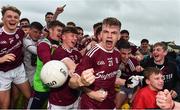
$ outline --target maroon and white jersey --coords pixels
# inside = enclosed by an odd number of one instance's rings
[[[87,69],[92,68],[94,69],[94,74],[96,78],[95,82],[91,85],[87,88],[89,88],[96,91],[97,90],[102,89],[108,92],[108,96],[107,97],[103,102],[99,102],[95,100],[92,99],[85,94],[82,94],[81,101],[81,108],[84,109],[111,109],[115,107],[114,103],[115,93],[115,88],[114,90],[116,76],[120,61],[120,54],[118,50],[116,49],[111,50],[113,51],[108,51],[103,48],[98,44],[97,44],[92,48],[90,49],[82,59],[82,60],[78,66],[77,67],[75,72],[80,75],[81,75],[82,71]]]
[[[23,31],[19,29],[15,30],[17,31],[13,33],[9,33],[5,31],[3,27],[1,28],[0,29],[0,57],[1,57],[7,54],[11,53],[15,55],[16,57],[15,56],[15,61],[9,62],[5,62],[1,64],[0,65],[0,71],[4,71],[4,72],[8,71],[17,67],[21,64],[22,64],[23,60],[23,50],[22,52],[23,44],[23,39],[24,35],[25,35]]]
[[[127,62],[126,63],[122,62],[120,63],[119,68],[121,70],[121,74],[120,78],[124,79],[128,80],[127,79],[133,75],[141,74],[137,72],[136,71],[135,69],[137,68],[135,67],[139,65],[139,62],[134,58],[129,58]]]
[[[51,88],[49,98],[49,102],[52,104],[60,106],[67,106],[72,104],[76,101],[79,96],[79,94],[80,94],[78,90],[72,89],[68,86],[68,84],[70,77],[68,77],[68,78],[64,85],[58,88]],[[61,46],[59,46],[55,51],[52,57],[53,60],[61,60],[68,57],[73,60],[76,64],[79,63],[82,56],[81,53],[74,49],[70,50],[68,50],[64,48]]]

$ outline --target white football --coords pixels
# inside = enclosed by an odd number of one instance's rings
[[[56,60],[52,60],[48,62],[44,65],[43,65],[40,75],[40,77],[43,83],[47,85],[52,88],[57,88],[63,85],[66,81],[68,77],[68,69],[66,65],[61,61]]]

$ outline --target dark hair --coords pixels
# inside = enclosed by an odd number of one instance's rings
[[[82,30],[83,32],[83,28],[79,26],[77,26],[75,27],[79,30]]]
[[[1,9],[2,16],[4,16],[5,12],[9,10],[13,11],[17,13],[18,13],[19,17],[21,15],[21,11],[15,7],[14,6],[6,5],[8,6],[3,6]]]
[[[47,12],[45,15],[45,17],[48,15],[55,15],[51,12]]]
[[[24,21],[27,21],[30,25],[30,22],[28,18],[22,18],[20,21],[20,23]]]
[[[149,43],[148,39],[142,39],[141,41],[141,45],[143,43]]]
[[[102,22],[98,22],[93,25],[93,29],[98,28],[100,26],[102,26]]]
[[[67,26],[65,27],[64,27],[62,31],[62,35],[66,33],[71,33],[78,34],[78,32],[76,28],[75,27],[71,27]]]
[[[70,21],[69,22],[68,21],[66,25],[69,26],[74,26],[75,28],[76,24],[74,22]]]
[[[126,34],[130,35],[129,34],[128,30],[121,30],[120,34],[128,33]]]
[[[116,46],[119,50],[122,49],[131,49],[131,47],[128,41],[121,39],[123,40],[118,40],[117,44],[116,42]]]
[[[121,26],[121,22],[116,18],[112,17],[107,17],[109,18],[105,18],[102,23],[102,25],[116,26],[118,26],[120,30]]]
[[[19,28],[30,28],[30,25],[24,25]]]
[[[55,21],[51,21],[48,26],[48,28],[52,28],[58,26],[62,27],[63,28],[66,26],[61,22],[57,20],[53,20]]]
[[[101,33],[102,29],[102,25],[101,25],[97,27],[95,34],[96,37]]]
[[[40,31],[42,31],[43,27],[41,23],[37,22],[33,22],[30,24],[30,28],[34,28]]]
[[[157,74],[162,74],[160,69],[153,67],[148,67],[144,69],[143,74],[145,78],[145,79],[149,79],[150,75],[154,74],[159,75]]]

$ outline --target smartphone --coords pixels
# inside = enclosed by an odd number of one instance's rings
[[[66,4],[61,7],[63,8],[67,5]]]

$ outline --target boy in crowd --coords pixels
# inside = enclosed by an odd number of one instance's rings
[[[1,40],[0,47],[0,91],[0,108],[7,109],[9,108],[10,102],[10,95],[11,83],[15,84],[16,85],[18,89],[20,89],[27,99],[29,99],[31,93],[30,92],[30,87],[27,76],[26,75],[23,63],[23,42],[24,32],[21,30],[17,28],[18,22],[19,24],[19,19],[21,14],[20,10],[15,7],[11,6],[5,6],[3,7],[2,8],[2,20],[4,24],[2,28],[0,28],[0,36]]]
[[[24,26],[30,25],[30,22],[28,18],[22,18],[20,21],[20,29],[23,25]]]
[[[137,59],[139,61],[141,61],[143,59],[143,55],[139,52],[137,46],[133,43],[129,41],[130,37],[129,35],[129,31],[127,30],[123,30],[119,33],[121,34],[121,39],[119,40],[125,40],[129,42],[131,46],[131,50],[132,56],[130,57],[133,57]]]
[[[159,108],[156,104],[156,96],[158,92],[159,91],[163,89],[164,81],[164,77],[161,71],[157,68],[153,67],[149,67],[144,70],[144,73],[145,81],[147,85],[139,90],[135,96],[135,97],[132,104],[132,109],[155,109]]]
[[[147,56],[151,54],[150,50],[152,49],[150,49],[149,40],[147,39],[142,39],[141,42],[141,44],[139,48],[138,49],[141,54],[145,56]]]
[[[117,44],[117,48],[118,48],[120,52],[121,62],[119,66],[120,71],[121,69],[121,74],[120,78],[123,79],[128,80],[131,76],[140,75],[140,73],[143,69],[139,64],[139,63],[136,59],[131,57],[131,47],[128,41],[123,40],[119,40]],[[130,88],[125,85],[121,85],[120,87],[120,91],[116,94],[116,98],[115,102],[116,104],[116,108],[121,108],[122,105],[126,99],[131,99],[133,94],[135,90],[134,88]]]
[[[37,51],[37,43],[38,41],[41,37],[41,35],[43,27],[39,22],[33,22],[30,24],[30,28],[29,33],[23,40],[24,46],[24,61],[26,73],[28,77],[31,87],[32,85],[33,79],[36,68]]]
[[[176,98],[178,94],[177,94],[176,90],[175,86],[176,88],[177,81],[179,81],[179,79],[177,73],[177,67],[175,63],[176,62],[171,61],[166,57],[167,55],[167,48],[165,44],[161,42],[158,42],[153,45],[152,58],[148,59],[147,59],[146,63],[142,64],[142,67],[146,68],[147,67],[155,67],[160,69],[165,78],[164,83],[164,89],[168,89],[170,91],[173,98]]]

